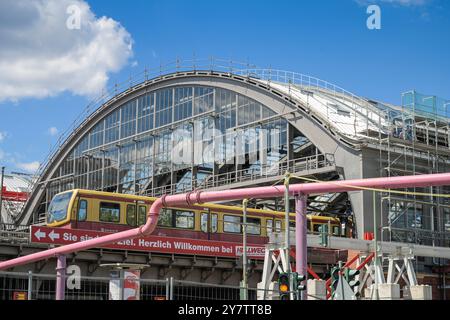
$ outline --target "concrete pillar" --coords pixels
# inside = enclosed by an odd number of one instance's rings
[[[326,282],[322,280],[310,279],[307,282],[307,288],[308,300],[326,300],[327,293],[326,286]]]
[[[411,300],[411,295],[410,288],[408,286],[404,286],[403,289],[403,300]]]
[[[373,300],[373,295],[377,293],[378,291],[378,289],[375,293],[374,290],[375,285],[373,283],[364,288],[363,294],[364,292],[364,298],[367,300]]]
[[[267,289],[265,289],[265,284],[266,283],[262,282],[257,283],[257,300],[279,300],[278,283],[278,282],[273,281],[271,282],[270,282]]]
[[[399,300],[400,298],[400,286],[399,284],[387,283],[380,283],[382,284],[378,284],[378,289],[379,299],[382,300]]]
[[[369,287],[364,288],[363,293],[363,297],[367,299],[371,297],[371,286]]]
[[[416,285],[410,287],[411,296],[412,300],[432,300],[432,287],[428,285]]]

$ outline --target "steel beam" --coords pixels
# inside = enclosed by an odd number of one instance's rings
[[[378,242],[380,249],[380,253],[407,256],[434,257],[439,258],[450,259],[450,248],[446,247],[429,246],[410,243],[394,242]],[[374,245],[373,241],[339,237],[330,236],[327,248],[334,249],[339,249],[358,250],[364,252],[374,252]],[[320,235],[307,234],[307,239],[308,247],[315,247],[324,248],[320,243]],[[270,243],[276,243],[281,241],[280,237],[276,234],[272,234],[270,238]],[[295,240],[294,235],[291,235],[291,240],[293,244]]]

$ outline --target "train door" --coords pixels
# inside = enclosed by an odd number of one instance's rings
[[[201,230],[202,232],[208,240],[210,240],[212,235],[213,234],[217,233],[218,223],[218,217],[217,213],[213,213],[209,210],[206,212],[202,212],[200,213],[201,217],[200,220],[201,226]]]
[[[77,205],[76,214],[76,228],[78,228],[82,226],[83,224],[84,221],[85,223],[88,219],[88,201],[87,199],[79,198]],[[81,221],[81,225],[80,223]]]
[[[138,209],[137,220],[137,224],[140,226],[145,224],[147,219],[147,206],[144,204],[138,203]]]
[[[138,221],[138,217],[136,207],[136,203],[127,203],[126,206],[126,224],[132,227],[138,226],[137,225]]]

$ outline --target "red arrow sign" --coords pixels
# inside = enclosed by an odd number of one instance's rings
[[[156,252],[180,254],[190,254],[212,256],[231,257],[242,256],[242,244],[230,242],[215,241],[180,238],[153,236],[148,236],[143,238],[129,239],[105,246],[107,248],[127,250]],[[88,230],[84,230],[46,227],[38,226],[31,226],[31,243],[40,243],[64,245],[87,240],[107,235],[110,233]],[[249,245],[247,248],[248,257],[254,259],[263,259],[265,250],[263,245]]]

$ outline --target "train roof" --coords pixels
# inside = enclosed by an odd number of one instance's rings
[[[135,200],[139,200],[148,202],[152,202],[159,198],[139,195],[118,193],[101,191],[82,189],[72,189],[60,193],[74,192],[80,194],[85,194],[109,197],[113,195],[117,197],[122,199]],[[233,213],[242,212],[242,207],[238,206],[225,205],[212,203],[203,203],[192,206],[198,210],[219,210],[223,212]],[[248,208],[247,211],[250,214],[275,215],[281,216],[285,217],[285,212],[277,211],[273,210],[263,209]],[[334,217],[324,216],[320,216],[308,214],[308,219],[323,221],[339,221],[339,219]],[[295,213],[290,213],[290,217],[295,217]],[[185,206],[177,206],[183,208],[189,208],[191,207]]]

